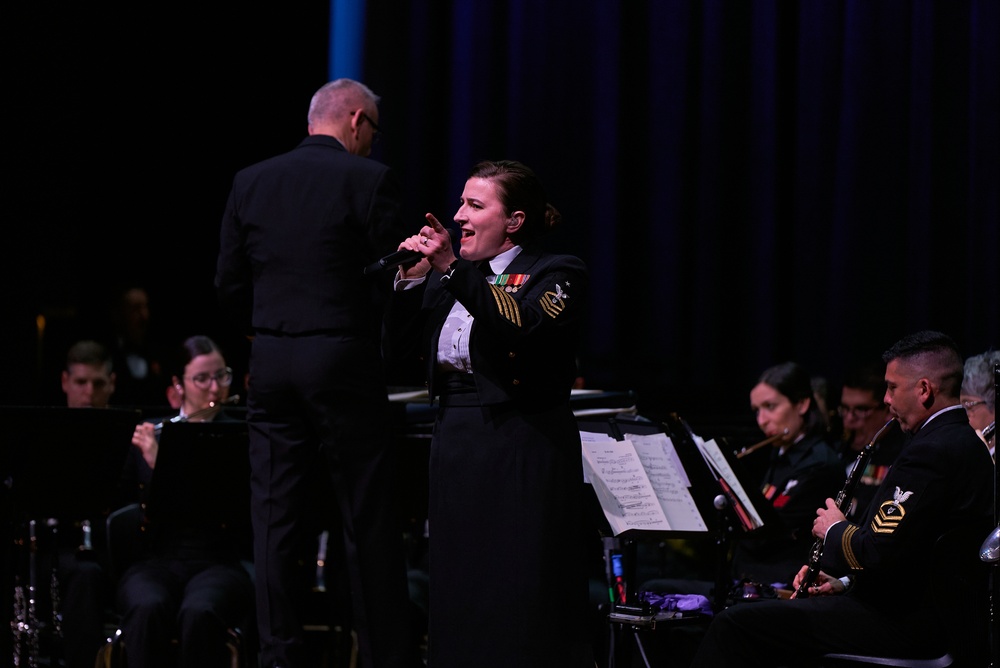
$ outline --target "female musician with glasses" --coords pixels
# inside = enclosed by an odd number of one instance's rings
[[[143,556],[122,573],[117,584],[117,609],[122,615],[122,634],[129,665],[148,667],[175,665],[166,658],[173,655],[172,639],[179,638],[177,666],[224,665],[230,655],[226,645],[228,629],[244,625],[253,603],[253,586],[249,568],[249,536],[234,536],[218,527],[164,526],[145,516]],[[177,353],[171,381],[180,401],[179,413],[170,421],[230,421],[238,418],[226,414],[221,407],[230,401],[229,389],[234,377],[217,345],[207,336],[193,336],[185,340]],[[136,426],[123,483],[127,501],[139,501],[144,509],[158,455],[159,424],[148,421]]]
[[[890,418],[889,408],[883,401],[886,389],[883,364],[869,364],[859,366],[848,372],[842,384],[838,413],[842,417],[843,434],[839,443],[835,445],[843,465],[844,479],[850,474],[859,454]],[[904,434],[898,429],[889,431],[880,438],[867,460],[866,470],[861,474],[844,514],[853,521],[859,513],[863,513],[902,447]]]

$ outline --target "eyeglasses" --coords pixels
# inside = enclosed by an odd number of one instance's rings
[[[359,112],[362,119],[366,120],[371,125],[373,132],[373,143],[378,141],[381,135],[381,133],[378,124],[373,121],[368,115],[363,112]]]
[[[862,419],[867,417],[880,406],[849,406],[841,404],[838,408],[838,411],[841,416],[845,416],[849,414],[852,414]]]
[[[227,367],[214,373],[203,372],[190,377],[184,377],[189,380],[198,388],[204,390],[209,389],[213,380],[217,382],[220,387],[227,387],[231,385],[233,378],[232,368]]]
[[[968,400],[961,403],[967,412],[968,411],[979,405],[987,404],[985,400]]]

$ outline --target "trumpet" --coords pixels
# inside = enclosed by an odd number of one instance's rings
[[[781,432],[776,434],[750,446],[744,448],[735,455],[738,459],[750,454],[763,447],[781,439],[788,435],[790,429],[786,428]]]
[[[209,416],[220,410],[222,406],[236,404],[240,399],[240,394],[235,394],[222,401],[216,402],[210,402],[208,406],[189,415],[179,415],[154,425],[154,435],[159,436],[165,423],[174,423],[185,422]]]

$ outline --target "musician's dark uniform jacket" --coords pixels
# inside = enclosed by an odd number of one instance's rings
[[[116,536],[114,541],[125,546],[121,553],[129,553],[134,560],[120,575],[117,585],[116,604],[123,617],[121,624],[126,651],[134,665],[151,666],[166,665],[172,638],[179,638],[180,665],[193,665],[194,659],[224,662],[228,656],[225,641],[227,628],[247,628],[252,609],[253,589],[249,525],[222,525],[207,519],[215,516],[209,509],[199,516],[177,516],[168,508],[150,507],[152,485],[183,485],[183,480],[156,480],[156,471],[146,462],[138,448],[132,447],[129,451],[121,481],[121,502],[140,504],[141,517],[134,536]],[[221,411],[213,422],[242,421],[242,416]],[[225,469],[216,473],[217,480],[226,475]]]
[[[788,589],[814,541],[811,530],[816,508],[821,507],[826,498],[835,496],[843,484],[845,477],[836,454],[820,434],[805,435],[790,449],[783,453],[777,448],[772,449],[770,461],[762,482],[762,495],[773,505],[780,528],[771,530],[766,537],[737,541],[733,559],[733,573],[737,579],[744,578],[770,585],[779,584]]]
[[[342,519],[361,663],[383,666],[412,664],[417,658],[404,623],[408,602],[402,535],[393,504],[393,474],[389,407],[380,348],[380,327],[391,274],[365,275],[364,268],[395,249],[406,234],[400,215],[398,180],[385,164],[350,154],[333,136],[311,135],[292,150],[237,172],[222,221],[216,283],[220,304],[236,324],[253,336],[248,393],[248,422],[250,426],[255,566],[263,664],[304,666],[303,617],[306,590],[298,564],[307,556],[303,550],[309,471],[316,466],[328,467]]]
[[[954,527],[971,525],[985,537],[993,525],[993,467],[986,449],[970,426],[965,411],[958,405],[937,413],[903,444],[903,448],[875,495],[861,523],[839,522],[830,528],[825,539],[820,567],[831,576],[852,575],[852,584],[843,595],[809,597],[790,601],[768,601],[730,608],[714,619],[693,667],[780,665],[807,664],[826,653],[841,652],[896,656],[931,655],[943,651],[943,637],[930,595],[931,557],[937,538]],[[742,643],[759,648],[758,658],[740,649]]]
[[[507,266],[485,270],[464,259],[457,260],[449,277],[433,271],[418,288],[396,292],[388,323],[390,338],[387,354],[393,359],[418,358],[426,365],[431,395],[440,401],[431,448],[429,516],[429,664],[435,668],[583,666],[585,651],[587,581],[580,533],[583,484],[579,432],[569,402],[587,298],[588,271],[578,258],[523,249]],[[474,318],[469,343],[472,373],[440,371],[435,359],[441,327],[457,298]],[[494,271],[502,272],[491,284],[482,275]]]
[[[966,410],[958,406],[940,414],[923,426],[903,448],[865,513],[865,520],[857,524],[842,522],[831,527],[826,537],[821,568],[828,573],[856,573],[849,595],[888,612],[918,609],[928,604],[928,598],[920,588],[903,584],[920,581],[930,570],[930,558],[935,540],[945,529],[982,520],[985,537],[993,509],[993,471],[988,453],[969,425]]]
[[[871,456],[845,512],[848,520],[856,522],[862,521],[868,506],[902,448],[905,435],[898,429],[894,428],[891,432],[887,432],[874,447]],[[849,442],[839,443],[838,453],[844,466],[844,477],[846,478],[857,458],[858,452],[851,449]]]

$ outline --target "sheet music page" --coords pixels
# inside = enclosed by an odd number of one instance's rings
[[[681,531],[707,531],[708,529],[699,511],[690,492],[690,481],[670,439],[664,432],[645,435],[625,434],[626,439],[631,440],[672,530]]]
[[[628,440],[585,440],[581,437],[584,456],[584,465],[614,535],[618,535],[629,529],[654,530],[670,530],[671,527],[632,442]]]
[[[582,444],[597,442],[614,441],[616,440],[608,434],[604,433],[588,432],[580,431]],[[586,461],[585,452],[585,447],[581,452],[584,464],[583,470],[584,476],[584,482],[587,484],[592,484],[592,480],[590,474]]]
[[[763,521],[747,495],[739,480],[732,469],[718,445],[713,439],[706,442],[697,436],[694,440],[706,459],[716,471],[726,482],[746,509],[754,523],[755,528],[763,526]]]

